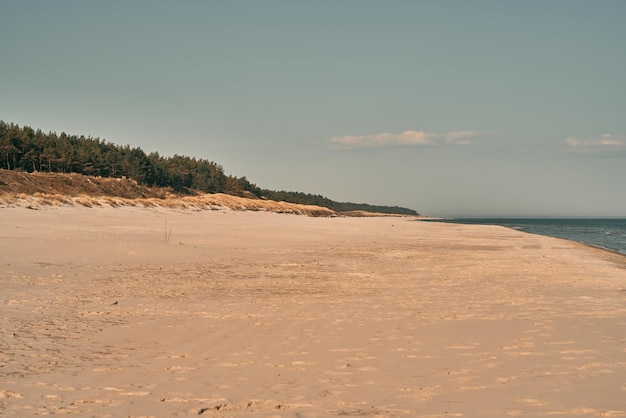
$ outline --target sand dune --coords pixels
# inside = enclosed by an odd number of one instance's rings
[[[67,205],[36,211],[18,207],[0,209],[0,415],[152,416],[267,417],[373,416],[378,417],[626,416],[626,258],[567,241],[531,235],[499,227],[424,223],[408,218],[317,218],[255,211],[236,212],[228,209],[200,211],[155,207],[86,208]]]
[[[72,196],[61,194],[38,193],[30,194],[21,193],[11,194],[0,194],[0,209],[5,208],[23,207],[34,210],[44,209],[63,206],[96,208],[119,207],[133,207],[159,209],[185,209],[197,211],[230,209],[237,211],[263,211],[314,216],[332,216],[337,214],[332,210],[321,206],[297,204],[268,200],[248,198],[219,193],[190,196],[171,195],[162,197],[128,198],[107,195],[103,196],[80,195]],[[382,214],[349,212],[345,215],[356,216],[382,216]]]

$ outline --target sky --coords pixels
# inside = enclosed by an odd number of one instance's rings
[[[531,0],[455,1],[322,1],[178,1],[0,0],[0,120],[45,131],[90,136],[168,156],[178,153],[221,163],[227,174],[244,177],[263,188],[321,194],[334,200],[407,207],[429,216],[626,216],[626,1]]]

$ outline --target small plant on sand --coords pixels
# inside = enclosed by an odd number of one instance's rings
[[[171,228],[168,232],[167,223],[167,212],[165,212],[164,231],[164,243],[167,244],[169,243],[171,236]]]

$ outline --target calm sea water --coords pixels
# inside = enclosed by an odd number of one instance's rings
[[[626,218],[530,218],[526,219],[516,218],[460,218],[443,220],[447,222],[469,224],[482,224],[499,225],[531,233],[562,238],[592,245],[621,253],[626,255]]]

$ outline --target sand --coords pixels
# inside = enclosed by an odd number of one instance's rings
[[[579,244],[492,226],[472,226],[421,222],[408,218],[319,218],[262,212],[200,211],[153,208],[100,208],[58,207],[36,211],[18,207],[0,209],[0,416],[68,415],[87,416],[327,417],[332,416],[409,417],[598,416],[626,416],[626,258]]]

